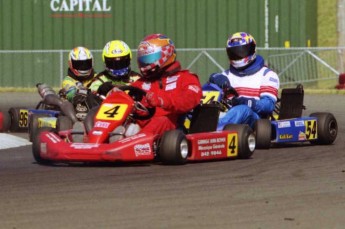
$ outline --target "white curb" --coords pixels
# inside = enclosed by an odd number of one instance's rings
[[[28,145],[29,145],[33,144],[29,141],[23,138],[8,134],[2,133],[0,133],[0,149],[5,149],[17,147]]]

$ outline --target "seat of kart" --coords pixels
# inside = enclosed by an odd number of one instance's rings
[[[282,90],[281,95],[280,102],[278,106],[278,119],[280,120],[284,119],[288,119],[300,117],[302,116],[303,109],[305,109],[305,106],[303,105],[304,97],[304,90],[302,85],[299,85],[295,88],[286,88]]]
[[[188,128],[188,132],[189,134],[196,133],[207,132],[216,131],[217,127],[220,110],[220,108],[218,104],[201,104],[194,108],[193,110],[189,130]]]

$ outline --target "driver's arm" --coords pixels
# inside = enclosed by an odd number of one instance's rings
[[[260,114],[268,114],[272,113],[275,108],[276,99],[275,101],[272,97],[266,96],[262,96],[256,103],[254,108],[253,106],[253,111]]]

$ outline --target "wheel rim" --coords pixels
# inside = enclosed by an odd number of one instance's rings
[[[337,125],[335,121],[333,119],[329,124],[329,131],[330,135],[334,137],[335,136],[337,135]]]
[[[253,152],[255,149],[256,143],[255,136],[254,134],[250,134],[248,137],[248,147],[251,152]]]
[[[186,139],[183,139],[180,144],[180,153],[182,158],[187,158],[188,154],[188,143]]]

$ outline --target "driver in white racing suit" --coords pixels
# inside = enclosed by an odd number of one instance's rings
[[[264,58],[256,54],[256,44],[255,40],[250,34],[243,32],[237,32],[229,37],[226,49],[229,61],[230,61],[230,68],[220,73],[214,73],[209,77],[209,82],[216,84],[224,90],[228,90],[233,87],[237,92],[238,96],[229,98],[233,106],[220,118],[218,124],[218,129],[221,131],[226,124],[247,124],[253,128],[255,121],[272,113],[274,109],[278,94],[279,84],[279,79],[276,73],[264,65]]]

